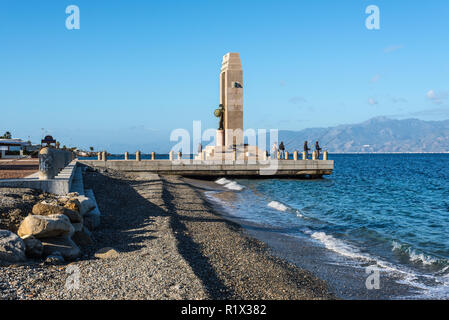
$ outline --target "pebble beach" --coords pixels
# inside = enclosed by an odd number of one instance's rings
[[[208,202],[200,187],[190,184],[180,177],[141,173],[128,174],[117,172],[87,171],[84,175],[85,186],[93,190],[101,213],[101,224],[93,233],[93,244],[82,248],[83,255],[78,260],[68,263],[52,265],[39,260],[0,266],[0,299],[147,299],[152,300],[185,299],[199,300],[206,299],[334,299],[326,283],[307,271],[272,255],[265,244],[251,237],[237,224],[227,219]],[[104,247],[114,248],[115,255],[99,258],[94,254]],[[67,285],[74,269],[79,273],[79,281],[75,287]]]

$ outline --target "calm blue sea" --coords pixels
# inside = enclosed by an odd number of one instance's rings
[[[449,154],[365,154],[363,155],[331,155],[331,159],[335,160],[335,169],[332,175],[320,180],[292,180],[280,179],[217,181],[237,194],[229,208],[235,216],[245,220],[254,222],[290,236],[307,238],[350,262],[370,263],[375,262],[379,268],[397,274],[401,282],[422,289],[423,296],[438,298],[449,297]]]

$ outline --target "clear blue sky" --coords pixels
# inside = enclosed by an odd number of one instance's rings
[[[175,128],[191,129],[193,120],[202,120],[203,128],[217,127],[217,119],[211,114],[220,101],[218,79],[222,56],[228,52],[240,52],[244,71],[244,128],[272,128],[298,130],[303,128],[361,122],[373,117],[383,115],[399,118],[416,118],[434,120],[449,118],[449,0],[418,1],[392,0],[311,1],[254,1],[250,0],[238,1],[104,1],[64,0],[44,1],[0,0],[0,131],[11,130],[14,136],[38,142],[43,132],[52,134],[64,144],[86,147],[121,149],[140,144],[168,140],[168,133]],[[380,8],[380,30],[368,30],[365,26],[365,8],[372,3]],[[80,30],[67,30],[65,8],[72,3],[80,8]]]

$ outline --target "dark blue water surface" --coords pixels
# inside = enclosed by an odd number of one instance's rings
[[[273,227],[280,232],[290,235],[304,235],[322,244],[337,254],[350,259],[373,259],[381,265],[407,271],[408,280],[412,280],[414,274],[439,280],[433,285],[442,286],[438,289],[447,295],[449,288],[449,154],[364,154],[362,155],[330,155],[331,159],[335,160],[335,168],[333,174],[321,180],[289,180],[283,179],[239,180],[235,181],[246,188],[237,193],[238,199],[233,205],[233,213],[242,218]]]

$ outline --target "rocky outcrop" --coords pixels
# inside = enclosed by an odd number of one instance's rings
[[[18,209],[13,209],[13,210],[9,212],[8,217],[9,223],[6,227],[5,229],[7,229],[13,232],[16,232],[21,222],[24,218],[26,215],[22,210],[17,208]]]
[[[84,223],[84,224],[89,230],[93,230],[97,228],[100,224],[101,220],[101,214],[98,207],[97,208],[95,197],[92,189],[86,189],[87,200],[87,203],[92,207],[89,212],[83,215]]]
[[[66,208],[77,212],[80,213],[80,209],[81,205],[78,199],[70,199],[65,202],[64,207]]]
[[[39,239],[44,238],[50,237],[65,236],[71,236],[74,232],[74,228],[70,222],[69,218],[63,214],[56,214],[54,215],[45,216],[35,215],[30,215],[25,218],[21,224],[18,231],[18,235],[22,238],[28,236],[34,236]]]
[[[75,233],[78,232],[82,231],[83,227],[84,227],[83,223],[72,223],[72,225],[74,228]]]
[[[37,215],[43,215],[45,216],[57,214],[64,214],[64,207],[44,202],[40,202],[36,204],[35,204],[32,209],[32,214]]]
[[[86,196],[75,193],[71,193],[64,196],[58,196],[46,193],[38,194],[23,195],[23,192],[18,196],[8,198],[6,202],[8,209],[5,214],[0,214],[0,222],[4,221],[3,216],[7,216],[9,225],[0,225],[0,229],[7,229],[17,233],[17,235],[6,230],[1,234],[0,253],[1,261],[15,262],[24,261],[28,258],[39,259],[52,263],[58,263],[77,259],[81,255],[80,247],[84,248],[94,244],[92,233],[88,228],[93,230],[100,225],[100,215],[92,190],[86,190]],[[105,252],[104,256],[111,257],[115,255],[117,251]],[[16,226],[13,230],[8,227],[14,222]],[[28,206],[19,206],[20,203],[26,203]]]
[[[45,262],[46,264],[57,265],[64,263],[65,261],[61,254],[58,252],[56,252],[46,257]]]
[[[25,256],[25,245],[22,239],[21,239],[15,234],[7,230],[0,230],[0,263],[2,262],[13,263],[25,261],[26,257]]]
[[[22,200],[25,201],[33,201],[35,200],[35,196],[31,194],[23,194],[22,196]]]
[[[23,240],[25,244],[26,248],[25,252],[27,257],[37,259],[41,258],[43,253],[43,246],[40,240],[36,238],[33,236],[29,236],[23,239]]]
[[[44,256],[55,255],[55,253],[60,253],[62,257],[66,260],[73,260],[79,257],[81,252],[78,246],[68,237],[56,237],[54,238],[48,238],[42,239],[43,250]]]
[[[77,197],[77,198],[80,204],[80,214],[83,216],[87,215],[90,212],[96,208],[96,203],[91,198],[81,195]]]
[[[81,215],[76,211],[70,209],[64,208],[64,212],[63,214],[67,216],[69,219],[71,223],[82,223],[83,219]]]
[[[72,239],[78,246],[83,247],[91,245],[94,243],[93,241],[91,232],[86,228],[85,227],[80,231],[75,232],[73,236],[72,235]]]
[[[63,214],[67,216],[70,220],[73,223],[77,223],[82,222],[82,217],[79,212],[79,211],[74,210],[61,206],[53,204],[46,203],[44,202],[40,202],[33,206],[32,213],[35,215],[40,215],[45,216],[57,214]],[[72,206],[73,208],[76,204]]]

